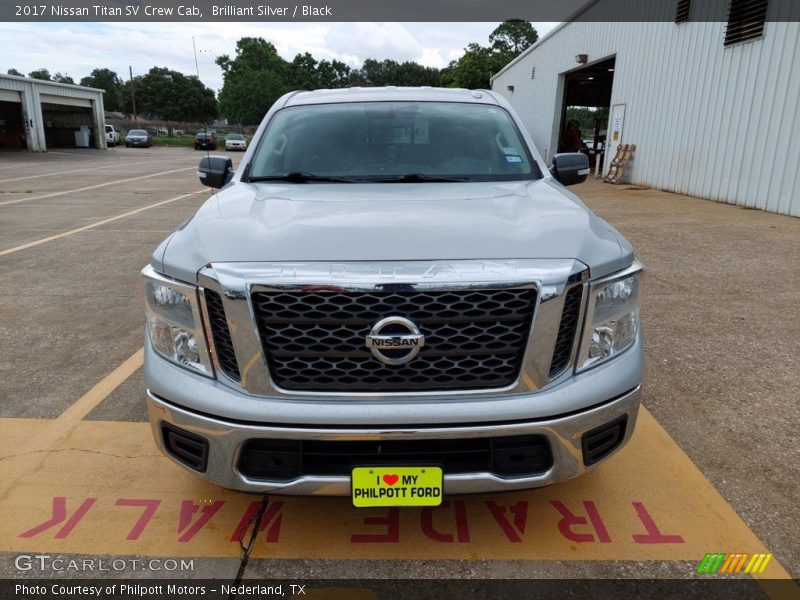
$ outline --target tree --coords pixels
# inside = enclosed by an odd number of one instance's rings
[[[307,52],[303,54],[297,54],[292,62],[289,66],[289,80],[293,89],[312,90],[320,88],[320,80],[318,72],[318,63],[310,53]]]
[[[465,50],[465,54],[456,61],[452,61],[442,73],[442,83],[449,87],[458,87],[470,89],[485,89],[489,87],[491,75],[498,70],[499,63],[491,48],[484,47],[476,43],[470,43]]]
[[[306,83],[313,82],[310,69],[315,60],[309,55],[298,55],[297,73],[292,72],[292,65],[279,56],[274,45],[261,38],[242,38],[237,42],[236,57],[232,59],[227,55],[219,56],[215,61],[223,69],[224,83],[219,95],[219,107],[222,114],[233,122],[246,125],[259,123],[272,104],[282,95],[291,89],[290,75],[303,78]]]
[[[96,68],[87,76],[80,80],[80,86],[97,88],[105,91],[104,98],[104,106],[107,111],[122,111],[122,105],[123,82],[116,72],[106,68]]]
[[[135,77],[133,81],[137,112],[167,121],[205,121],[214,118],[218,115],[217,101],[213,91],[207,87],[194,75],[190,76],[164,67],[153,67],[147,74]],[[123,94],[125,112],[132,113],[130,94],[130,81],[125,86],[126,90]]]
[[[593,131],[598,123],[601,129],[605,128],[607,124],[609,115],[609,111],[608,107],[593,108],[587,107],[571,107],[566,108],[566,113],[565,124],[571,121],[575,121],[580,129],[584,131]]]
[[[415,62],[406,62],[400,63],[390,59],[378,60],[370,58],[364,61],[361,69],[351,72],[350,83],[367,86],[420,86],[427,85],[434,86],[439,85],[440,79],[439,71],[434,68],[423,66]]]
[[[54,75],[52,80],[59,83],[72,84],[74,85],[75,83],[72,77],[67,74],[63,74],[60,72],[58,72]]]
[[[500,24],[489,36],[490,47],[484,47],[477,43],[470,43],[467,47],[463,56],[456,61],[452,61],[446,68],[441,71],[441,84],[450,87],[462,87],[472,89],[490,87],[490,77],[502,68],[538,39],[538,33],[528,21],[517,19],[509,19]]]
[[[338,88],[347,86],[351,70],[349,66],[342,62],[337,60],[328,61],[323,59],[317,64],[317,73],[320,87],[325,88]]]
[[[331,61],[323,60],[317,62],[312,55],[307,52],[303,54],[297,54],[288,67],[288,83],[292,89],[301,90],[311,90],[325,88],[338,88],[347,86],[351,70],[345,63],[335,60]]]
[[[534,27],[527,21],[519,19],[509,19],[500,24],[489,36],[489,41],[493,50],[504,55],[509,55],[513,58],[535,43],[538,39],[538,34]]]
[[[19,72],[18,70],[14,68],[11,68],[7,70],[7,74],[9,75],[20,76],[24,76],[23,73]]]
[[[28,77],[36,79],[48,81],[52,81],[52,79],[49,70],[44,68],[43,68],[32,71],[28,75]]]

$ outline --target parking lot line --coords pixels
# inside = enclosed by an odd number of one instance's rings
[[[51,193],[43,195],[0,202],[0,206],[3,206],[28,201],[44,199],[58,196],[86,191],[108,186],[118,184],[155,177],[178,172],[196,169],[196,167],[185,167],[185,168],[170,170],[162,172],[113,181],[77,189]]]
[[[10,182],[30,179],[47,177],[70,174],[81,172],[101,170],[105,169],[123,167],[127,168],[133,166],[148,164],[169,162],[162,160],[151,160],[149,161],[145,161],[130,163],[119,161],[112,164],[99,167],[94,167],[65,171],[61,171],[41,174],[10,178],[0,179],[0,183]]]
[[[132,355],[95,385],[55,419],[47,420],[8,419],[15,424],[14,430],[3,436],[9,443],[0,452],[0,463],[12,457],[18,457],[26,470],[37,471],[49,453],[69,436],[78,423],[138,369],[142,366],[144,349],[140,348]],[[16,482],[14,474],[5,472],[0,466],[0,473],[7,475],[0,483],[0,498],[4,497]],[[37,423],[43,425],[18,437],[20,432],[19,427],[25,427],[26,423]]]
[[[144,348],[141,348],[132,355],[99,382],[90,390],[57,417],[56,421],[63,426],[80,421],[135,372],[143,363]]]
[[[88,225],[51,236],[4,250],[0,251],[0,257],[17,252],[84,231],[154,208],[197,194],[207,191],[208,190],[202,189],[165,200],[132,210]]]

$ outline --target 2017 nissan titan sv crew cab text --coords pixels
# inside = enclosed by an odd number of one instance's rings
[[[377,88],[294,92],[281,97],[267,113],[236,172],[229,157],[204,156],[197,171],[202,183],[221,190],[158,246],[143,273],[146,301],[145,369],[149,415],[156,444],[179,464],[222,486],[252,493],[351,495],[356,506],[439,504],[442,494],[530,488],[573,478],[619,449],[631,436],[638,413],[643,361],[640,315],[642,267],[626,240],[563,187],[585,180],[589,164],[583,154],[559,154],[549,171],[517,115],[503,98],[489,91],[418,88]]]

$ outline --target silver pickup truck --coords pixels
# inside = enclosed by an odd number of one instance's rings
[[[143,273],[146,301],[145,369],[149,415],[156,444],[177,463],[224,487],[251,492],[351,496],[357,506],[438,504],[443,494],[529,488],[573,478],[618,450],[631,436],[638,413],[643,357],[640,321],[642,270],[628,241],[563,187],[584,180],[590,167],[584,154],[558,154],[547,168],[518,117],[504,99],[489,91],[419,88],[353,89],[289,93],[278,100],[266,115],[236,171],[226,156],[203,157],[197,173],[203,183],[220,190],[157,248]]]

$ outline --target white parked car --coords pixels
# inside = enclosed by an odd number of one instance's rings
[[[225,146],[226,150],[239,150],[244,151],[247,147],[247,143],[245,138],[243,134],[232,133],[225,136]]]

